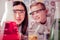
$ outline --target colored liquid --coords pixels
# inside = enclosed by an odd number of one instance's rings
[[[37,37],[37,35],[29,35],[28,38],[28,40],[38,40]]]

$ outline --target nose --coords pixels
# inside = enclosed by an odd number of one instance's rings
[[[19,18],[19,13],[16,13],[16,18]]]

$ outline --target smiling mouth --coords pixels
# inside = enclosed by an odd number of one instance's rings
[[[16,19],[17,21],[21,21],[21,19]]]
[[[41,18],[39,17],[34,18],[37,20]]]

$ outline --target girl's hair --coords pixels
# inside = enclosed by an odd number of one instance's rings
[[[23,23],[22,21],[22,25],[21,30],[22,34],[26,34],[26,32],[28,25],[28,18],[27,9],[24,3],[20,1],[14,1],[13,4],[13,6],[22,5],[25,9],[25,17]]]

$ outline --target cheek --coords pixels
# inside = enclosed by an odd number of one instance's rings
[[[32,15],[32,18],[35,19],[35,17],[36,16]]]
[[[14,18],[16,19],[16,14],[14,14]]]
[[[46,14],[41,14],[40,18],[43,20],[46,18]]]
[[[25,16],[25,14],[22,14],[20,17],[22,21],[24,20]]]
[[[40,19],[41,15],[42,14],[34,14],[36,15],[32,15],[32,19],[33,18],[35,19],[39,17]]]

